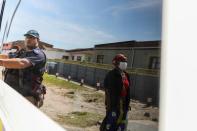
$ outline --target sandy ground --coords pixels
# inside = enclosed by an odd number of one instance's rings
[[[63,123],[59,118],[60,115],[64,114],[64,115],[74,111],[82,111],[98,113],[103,115],[103,117],[105,113],[104,102],[97,103],[91,102],[85,102],[83,97],[82,97],[81,93],[75,93],[74,98],[70,98],[64,95],[68,92],[70,92],[70,90],[69,89],[54,87],[56,86],[48,86],[47,91],[47,96],[46,94],[45,99],[44,106],[40,108],[42,111],[69,131],[98,131],[99,129],[99,124],[95,124],[94,126],[83,128],[78,127],[69,125],[66,124],[68,123]],[[132,101],[131,104],[131,111],[129,111],[129,120],[143,124],[148,124],[157,128],[159,123],[151,120],[158,120],[158,108],[156,107],[145,107],[145,104],[140,103],[137,101]],[[145,112],[149,114],[149,116],[143,116]],[[101,91],[97,92],[99,93],[103,93],[103,97],[104,95],[105,94]],[[91,92],[95,92],[93,89]]]
[[[45,98],[44,105],[39,109],[47,115],[52,119],[58,123],[67,130],[70,131],[99,131],[99,124],[96,124],[90,127],[83,128],[75,126],[69,125],[65,123],[60,120],[59,116],[68,114],[68,113],[76,111],[83,112],[92,112],[100,114],[104,116],[105,112],[104,101],[96,102],[89,102],[85,101],[83,96],[82,95],[83,93],[87,93],[87,92],[81,91],[83,92],[75,92],[72,98],[67,95],[64,95],[69,92],[73,92],[73,90],[64,88],[60,88],[56,86],[47,86],[47,95],[46,93]],[[145,104],[143,104],[137,101],[132,100],[130,106],[131,104],[131,111],[129,111],[129,123],[128,127],[129,127],[128,131],[157,131],[158,129],[158,121],[157,123],[159,111],[158,113],[158,107],[145,107]],[[103,94],[103,101],[104,99],[104,92],[102,91],[98,91],[99,94]],[[89,93],[93,93],[96,91],[93,89],[88,92]],[[148,116],[144,116],[144,113],[148,113]],[[0,79],[2,78],[0,74]],[[139,129],[139,127],[144,129]],[[151,130],[146,130],[149,128]]]
[[[63,95],[71,91],[66,89],[55,87],[50,87],[48,86],[47,90],[47,94],[45,97],[44,105],[40,109],[51,118],[57,122],[69,131],[85,131],[83,130],[92,131],[97,131],[99,128],[99,126],[97,125],[91,127],[83,128],[67,125],[66,123],[62,123],[58,116],[67,114],[71,112],[79,111],[80,112],[84,111],[89,112],[94,112],[105,115],[104,114],[105,110],[101,107],[104,107],[104,104],[100,103],[101,104],[91,103],[84,102],[83,98],[80,94],[76,93],[75,92],[74,98],[70,98],[66,96]]]

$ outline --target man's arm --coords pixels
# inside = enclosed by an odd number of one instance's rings
[[[4,54],[0,54],[0,59],[8,59],[10,57],[8,55]]]
[[[0,66],[2,66],[6,68],[13,69],[22,69],[32,66],[31,62],[28,60],[24,58],[23,59],[19,58],[14,58],[12,59],[0,59]]]

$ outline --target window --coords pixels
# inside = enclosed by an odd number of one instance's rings
[[[82,56],[81,58],[81,56],[77,56],[77,61],[81,61]]]
[[[150,57],[149,68],[152,69],[160,69],[160,57]]]
[[[90,62],[91,61],[91,57],[87,57],[87,61]]]
[[[85,56],[85,61],[87,62],[91,62],[91,56]]]
[[[72,56],[72,60],[74,60],[74,56]]]
[[[97,63],[103,63],[104,57],[104,55],[97,55]]]
[[[69,56],[63,56],[63,59],[68,60],[69,60]]]

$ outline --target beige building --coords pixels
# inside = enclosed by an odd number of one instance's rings
[[[62,59],[64,55],[65,56],[67,54],[64,49],[53,48],[53,45],[47,43],[42,41],[40,41],[39,44],[39,48],[43,50],[45,52],[47,59]],[[25,47],[24,42],[23,40],[17,40],[19,41],[7,42],[9,43],[4,43],[2,49],[2,53],[6,53],[4,54],[9,53],[13,48],[17,49],[15,48],[21,49]]]
[[[42,51],[44,51],[48,59],[63,59],[66,54],[67,54],[64,49],[54,48],[46,48]]]
[[[86,48],[84,49],[78,49],[66,50],[66,54],[67,52],[68,54],[64,56],[64,59],[68,60],[79,61],[93,62],[94,52],[94,48]]]
[[[95,49],[94,47],[95,53],[94,62],[99,63],[107,64],[111,64],[112,62],[113,57],[117,54],[121,53],[125,55],[128,59],[128,67],[132,68],[136,68],[155,69],[160,69],[160,61],[161,41],[157,40],[153,41],[126,41],[110,43],[95,45]]]

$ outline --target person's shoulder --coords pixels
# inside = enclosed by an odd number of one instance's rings
[[[39,48],[35,48],[34,50],[33,48],[33,53],[34,53],[38,55],[44,55],[44,52]]]
[[[114,72],[114,69],[112,69],[108,71],[108,75],[109,74]]]
[[[111,70],[106,74],[111,75],[115,75],[113,74],[117,73],[116,69],[113,69]]]

